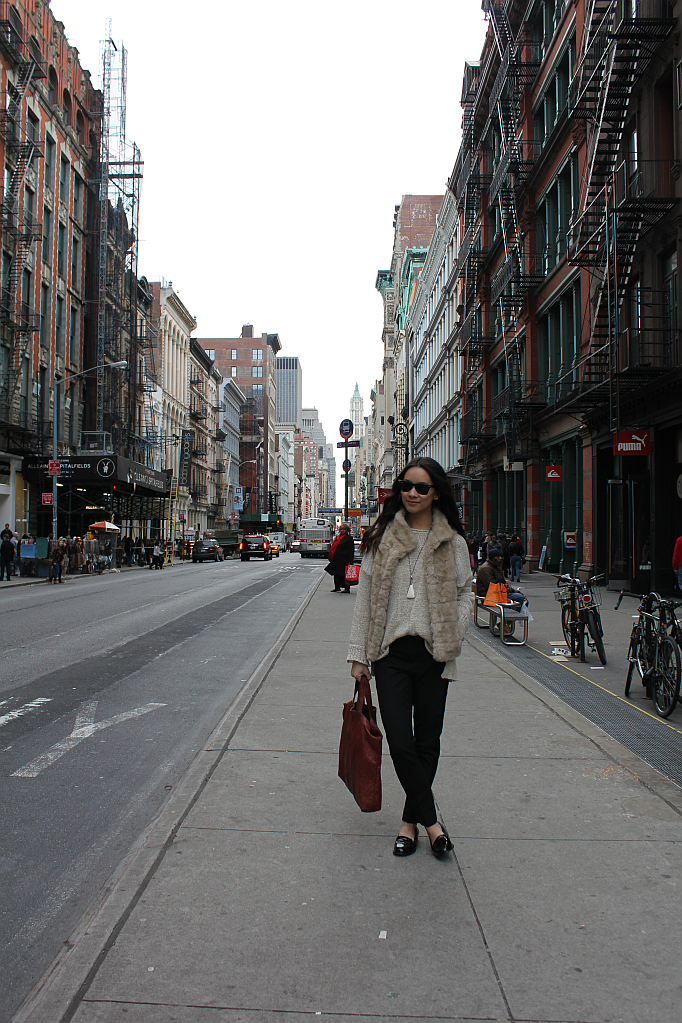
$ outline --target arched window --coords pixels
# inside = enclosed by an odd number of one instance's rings
[[[84,145],[84,124],[82,114],[78,110],[76,117],[76,125],[77,139],[79,144]]]
[[[49,102],[53,105],[55,104],[58,90],[58,82],[56,73],[54,67],[50,67],[48,77],[48,96]]]
[[[68,90],[63,90],[63,96],[62,113],[64,122],[67,126],[71,124],[71,99]]]

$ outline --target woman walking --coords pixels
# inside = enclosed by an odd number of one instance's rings
[[[398,857],[416,852],[419,822],[425,827],[435,856],[441,859],[453,846],[438,819],[431,787],[438,767],[441,735],[449,680],[456,679],[456,664],[473,602],[469,552],[448,479],[442,467],[432,458],[420,458],[409,463],[394,483],[381,515],[364,536],[362,563],[348,655],[354,679],[375,675],[378,701],[387,742],[398,778],[406,794],[401,826],[392,851]]]
[[[345,578],[345,572],[346,566],[354,562],[354,543],[350,531],[350,526],[346,523],[342,523],[339,528],[339,533],[330,550],[330,565],[334,580],[334,589],[330,592],[339,592],[343,589],[350,594],[350,587]]]

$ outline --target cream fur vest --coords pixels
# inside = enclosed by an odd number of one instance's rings
[[[458,656],[467,626],[473,599],[470,589],[471,571],[469,551],[465,539],[450,526],[445,516],[434,506],[432,525],[422,556],[432,634],[434,660],[446,662]],[[376,659],[380,651],[385,630],[389,597],[394,575],[398,562],[418,546],[412,530],[406,522],[404,510],[400,509],[386,530],[374,557],[372,569],[371,614],[367,644],[367,655],[370,662]]]

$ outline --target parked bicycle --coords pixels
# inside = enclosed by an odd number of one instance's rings
[[[603,630],[599,608],[602,603],[601,590],[598,583],[605,579],[603,575],[592,577],[583,583],[580,579],[565,574],[557,579],[557,589],[554,593],[556,599],[561,605],[561,621],[564,638],[572,656],[579,656],[581,661],[585,662],[585,645],[586,641],[592,651],[596,651],[602,664],[606,666],[607,660],[603,640]]]
[[[682,605],[682,601],[663,599],[654,591],[644,596],[622,591],[615,607],[617,611],[624,596],[636,597],[640,602],[630,638],[628,653],[629,664],[624,693],[629,696],[634,671],[636,667],[648,696],[652,697],[657,714],[663,718],[669,717],[677,704],[680,690],[681,672],[680,641],[682,637],[682,627],[674,612]]]

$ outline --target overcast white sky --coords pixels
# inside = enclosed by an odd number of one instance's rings
[[[99,85],[99,44],[110,16],[114,41],[122,40],[128,51],[127,135],[140,146],[145,165],[141,200],[139,272],[152,280],[166,277],[198,320],[197,337],[238,336],[244,323],[253,323],[255,333],[279,333],[283,354],[299,356],[303,369],[303,401],[317,407],[329,441],[335,443],[357,379],[368,413],[370,389],[382,370],[382,304],[374,285],[377,271],[388,267],[393,244],[392,213],[403,194],[441,194],[459,147],[461,119],[460,95],[464,60],[478,60],[485,31],[479,0],[346,0],[345,4],[322,0],[206,0],[195,5],[165,0],[52,0],[52,10]]]

